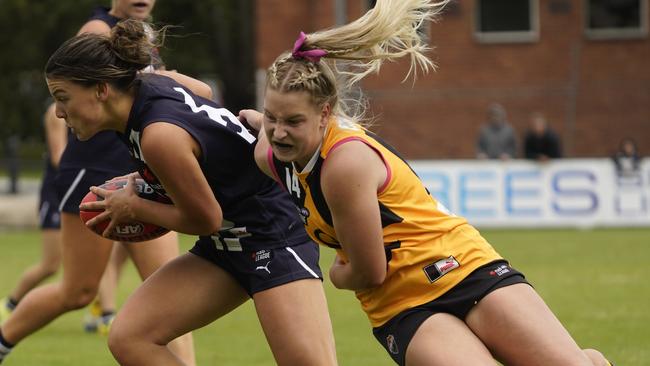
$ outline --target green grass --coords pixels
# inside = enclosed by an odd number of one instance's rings
[[[562,230],[529,231],[523,230],[483,232],[499,252],[511,261],[512,265],[523,272],[581,346],[597,348],[602,351],[618,365],[633,366],[647,365],[650,360],[650,313],[647,309],[650,301],[650,265],[650,229],[619,229],[586,231]],[[82,333],[81,324],[84,312],[78,311],[63,316],[19,345],[2,366],[115,365],[106,347],[104,337]],[[229,315],[194,333],[198,365],[274,365],[273,360],[255,315],[253,308],[249,302]],[[372,336],[369,325],[352,293],[334,289],[327,281],[326,288],[336,337],[338,357],[341,365],[392,365],[392,362]],[[39,255],[38,232],[33,231],[0,232],[0,296],[4,296],[14,284],[20,272]],[[120,286],[119,303],[123,302],[126,297],[139,283],[133,267],[129,265]],[[334,257],[332,250],[323,250],[322,266],[325,272]],[[193,238],[182,236],[182,246],[186,249],[191,246]]]

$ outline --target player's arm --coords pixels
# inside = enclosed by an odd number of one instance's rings
[[[141,144],[142,153],[149,167],[158,178],[173,201],[173,205],[166,205],[142,199],[138,200],[134,210],[135,217],[143,221],[150,222],[172,230],[190,234],[207,235],[214,233],[221,227],[222,219],[222,211],[200,167],[198,160],[201,153],[198,143],[187,131],[175,125],[168,123],[153,123],[146,127],[142,133]]]
[[[332,215],[333,224],[338,239],[349,261],[344,263],[338,256],[330,270],[330,278],[335,287],[358,291],[380,285],[385,280],[387,263],[384,248],[383,237],[377,192],[387,177],[386,168],[380,156],[363,142],[353,141],[341,145],[330,153],[322,168],[321,185],[324,196]]]
[[[193,93],[204,98],[211,100],[213,96],[211,87],[207,84],[199,80],[172,70],[154,70],[155,73],[169,77],[175,80],[175,81],[191,90]]]
[[[55,104],[51,104],[45,113],[44,120],[46,142],[48,147],[50,161],[55,168],[58,168],[61,157],[67,143],[67,128],[64,120],[57,117],[54,110],[55,108]]]
[[[257,140],[254,154],[255,160],[260,170],[269,176],[274,178],[268,159],[268,153],[270,146],[268,141],[265,135],[262,122],[263,114],[257,111],[250,109],[240,111],[238,116],[240,121],[249,126],[256,131],[258,131],[257,136]]]
[[[134,188],[135,174],[128,175],[128,184],[124,189],[110,191],[97,187],[91,187],[92,192],[105,198],[101,201],[84,203],[79,207],[84,210],[104,210],[86,223],[89,228],[107,219],[111,219],[103,234],[107,236],[117,224],[132,221],[143,221],[183,233],[199,235],[208,235],[218,231],[222,222],[222,212],[200,167],[197,158],[201,155],[198,143],[183,129],[172,124],[161,122],[148,125],[143,132],[140,143],[141,151],[149,167],[159,179],[173,203],[172,205],[164,204],[140,198]]]
[[[110,33],[111,29],[108,24],[100,20],[94,19],[85,23],[80,29],[77,34],[78,35],[85,33],[106,34],[106,35]]]

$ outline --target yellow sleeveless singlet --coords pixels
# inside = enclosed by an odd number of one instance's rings
[[[355,292],[373,327],[378,327],[403,310],[432,301],[452,288],[478,267],[502,258],[482,236],[465,219],[449,213],[446,208],[432,197],[414,172],[392,147],[383,142],[371,132],[356,124],[342,125],[331,119],[319,152],[301,172],[297,172],[291,163],[285,163],[275,159],[269,149],[269,163],[276,178],[290,194],[299,211],[308,234],[318,243],[336,249],[342,258],[347,258],[337,239],[330,213],[320,187],[321,168],[329,153],[341,144],[354,140],[365,143],[380,155],[387,169],[387,180],[377,192],[387,259],[387,274],[384,283],[379,287]]]

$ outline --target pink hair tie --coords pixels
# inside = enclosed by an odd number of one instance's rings
[[[306,37],[305,33],[301,31],[299,36],[294,45],[292,52],[292,57],[295,59],[305,59],[309,61],[314,63],[318,63],[323,56],[327,55],[327,51],[320,49],[314,49],[303,51],[300,50],[304,44]]]

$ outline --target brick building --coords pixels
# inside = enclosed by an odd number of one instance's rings
[[[423,28],[435,50],[432,56],[438,66],[437,72],[419,76],[416,82],[400,83],[407,69],[406,61],[384,65],[380,75],[367,78],[361,83],[371,102],[371,113],[379,118],[375,130],[411,159],[474,157],[476,138],[490,102],[498,102],[505,106],[510,120],[521,140],[533,111],[545,114],[552,128],[561,135],[566,157],[589,157],[608,156],[615,150],[621,137],[630,136],[635,138],[643,155],[650,155],[650,39],[648,35],[650,12],[647,0],[606,1],[600,0],[464,0],[451,3],[439,22]],[[256,4],[258,85],[263,82],[263,71],[280,52],[291,47],[300,30],[308,32],[355,19],[372,6],[373,0],[258,0]]]

